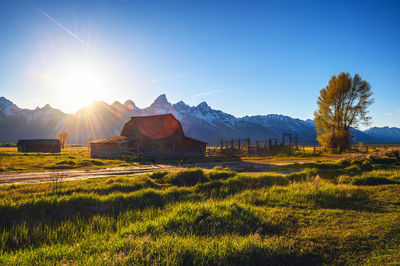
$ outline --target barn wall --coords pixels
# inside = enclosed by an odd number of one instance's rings
[[[34,152],[53,153],[57,153],[61,152],[61,148],[60,145],[52,145],[38,144],[28,145],[24,144],[20,144],[19,146],[18,144],[18,152]]]
[[[121,145],[113,143],[94,143],[90,144],[91,148],[90,151],[91,157],[96,158],[114,158],[121,155]]]
[[[154,157],[161,158],[171,158],[194,157],[205,157],[206,145],[202,144],[196,142],[191,145],[187,144],[182,145],[182,143],[173,144],[167,145],[164,143],[160,146],[156,145],[150,148],[148,147],[143,148],[142,146],[140,149],[140,155],[144,157],[150,158]],[[171,146],[173,148],[167,148]]]

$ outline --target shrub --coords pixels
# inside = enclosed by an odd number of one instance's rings
[[[359,172],[363,171],[362,170],[360,166],[356,164],[349,166],[344,169],[346,173],[347,172],[354,173]]]
[[[161,179],[168,174],[168,171],[164,170],[162,171],[156,171],[149,174],[149,177],[153,179]]]
[[[208,177],[213,180],[224,179],[226,179],[232,177],[236,175],[236,172],[227,168],[218,167],[214,167],[213,169],[208,172]]]
[[[312,177],[317,175],[317,171],[318,172],[316,168],[307,168],[304,170],[299,172],[295,172],[288,175],[287,176],[288,179],[292,181],[310,181]]]
[[[209,180],[204,174],[203,170],[200,168],[194,168],[192,169],[188,169],[171,172],[166,175],[165,175],[163,179],[167,182],[177,186],[193,186],[199,183],[205,182]]]
[[[362,162],[360,166],[362,170],[372,170],[373,168],[373,167],[370,160],[366,160],[362,161]]]
[[[74,161],[70,160],[65,160],[63,161],[57,162],[56,165],[66,164],[71,165],[75,165],[76,163]]]

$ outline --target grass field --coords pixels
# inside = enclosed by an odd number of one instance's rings
[[[163,171],[134,176],[113,177],[66,182],[61,184],[47,183],[28,185],[16,185],[0,187],[0,264],[127,264],[227,264],[232,265],[255,264],[261,265],[272,264],[400,264],[400,161],[393,153],[385,156],[323,163],[311,162],[307,169],[287,175],[268,173],[237,173],[228,169],[216,168],[212,170],[190,169],[171,172]]]
[[[138,158],[125,156],[111,160],[112,159],[97,159],[91,158],[87,147],[67,147],[60,153],[18,153],[16,147],[0,147],[0,173],[36,172],[41,171],[79,170],[77,169],[88,170],[115,167],[119,167],[154,163],[143,161]],[[219,156],[211,156],[201,160],[183,160],[155,161],[158,163],[173,165],[179,165],[183,163],[190,163],[194,164],[199,163],[233,161],[233,160],[259,164],[291,164],[297,162],[301,163],[308,162],[326,162],[333,161],[353,156],[355,153],[339,154],[334,154],[324,153],[320,149],[315,157],[313,154],[313,146],[308,146],[304,148],[300,147],[299,152],[289,156],[284,154],[276,156],[229,157]],[[375,145],[374,149],[369,148],[369,153],[376,151],[385,151],[384,146],[379,146]],[[389,144],[387,149],[396,149],[399,147]]]
[[[123,158],[114,160],[96,159],[91,158],[87,147],[68,147],[60,153],[18,153],[16,148],[0,148],[0,172],[19,172],[59,170],[76,169],[95,169],[120,166],[130,166],[138,163],[133,161],[128,158]]]
[[[125,156],[120,158],[112,159],[97,159],[91,158],[87,147],[68,147],[60,153],[18,153],[16,147],[0,147],[0,173],[36,172],[43,171],[51,171],[74,170],[82,169],[83,170],[89,170],[113,167],[119,167],[154,163],[144,161],[138,158]],[[300,162],[323,162],[341,159],[349,155],[339,155],[325,154],[316,156],[312,156],[312,149],[308,148],[306,152],[291,156],[281,155],[283,156],[271,156],[233,157],[213,156],[198,160],[182,160],[156,161],[155,163],[159,163],[173,165],[177,166],[183,163],[192,163],[190,164],[213,162],[236,161],[240,161],[258,164],[272,164]]]

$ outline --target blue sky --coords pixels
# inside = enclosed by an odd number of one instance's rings
[[[95,100],[104,100],[109,103],[131,99],[140,107],[148,106],[158,95],[165,93],[172,103],[182,100],[192,106],[206,100],[212,107],[237,116],[276,113],[304,119],[313,117],[319,90],[327,84],[331,76],[340,72],[358,73],[371,84],[374,94],[375,104],[370,108],[374,126],[400,126],[400,1],[215,1],[0,1],[0,96],[4,96],[24,108],[33,108],[49,104],[66,112],[72,112]]]

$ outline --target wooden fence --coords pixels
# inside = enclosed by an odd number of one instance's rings
[[[289,152],[294,149],[298,149],[297,140],[296,136],[296,142],[292,143],[291,136],[289,139],[289,143],[285,143],[285,135],[279,145],[277,139],[259,140],[253,140],[253,141],[249,138],[243,139],[239,138],[235,139],[227,139],[219,141],[219,146],[215,146],[207,147],[207,156],[218,155],[226,155],[230,156],[241,155],[251,156],[264,155],[268,155],[274,153],[278,149],[282,150],[282,151],[286,150]]]

